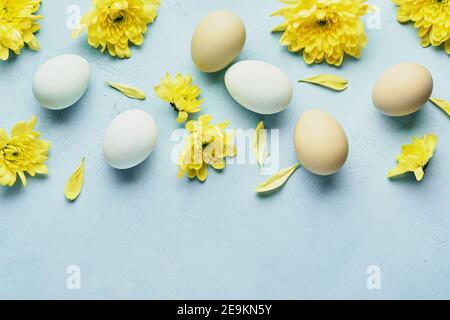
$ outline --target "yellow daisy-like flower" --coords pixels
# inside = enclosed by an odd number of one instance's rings
[[[147,32],[147,25],[155,20],[160,3],[160,0],[93,0],[93,9],[81,18],[80,27],[73,32],[73,38],[80,34],[87,26],[88,32],[88,42],[92,47],[96,48],[100,47],[102,52],[107,48],[111,56],[116,56],[120,58],[131,58],[131,51],[129,47],[129,42],[139,46],[143,44],[144,38],[143,34]]]
[[[398,166],[388,172],[388,178],[403,174],[407,172],[413,172],[415,175],[417,181],[421,181],[424,176],[424,169],[427,165],[429,161],[432,157],[437,144],[437,136],[433,134],[427,134],[421,138],[413,137],[412,143],[402,147],[402,152],[397,158]]]
[[[21,50],[26,44],[33,50],[39,50],[40,47],[38,42],[34,35],[40,28],[39,24],[35,22],[43,17],[39,15],[35,15],[33,14],[39,10],[41,0],[0,0],[0,60],[7,60],[9,57],[9,50],[12,50],[15,54],[19,55]]]
[[[342,64],[345,54],[358,58],[362,55],[362,50],[366,45],[368,40],[364,30],[364,25],[360,18],[369,12],[369,7],[365,0],[278,0],[281,2],[290,5],[275,12],[271,16],[280,16],[284,17],[285,21],[273,29],[273,32],[283,32],[280,42],[282,46],[288,46],[289,52],[299,52],[303,50],[303,58],[307,64],[318,63],[325,61],[329,64],[339,66]]]
[[[20,122],[15,125],[11,132],[11,137],[9,138],[5,131],[0,128],[0,185],[12,187],[16,183],[17,174],[20,178],[23,186],[26,186],[26,181],[25,172],[32,176],[36,174],[48,174],[48,169],[45,163],[48,158],[48,153],[50,146],[49,142],[39,139],[40,134],[34,130],[37,120],[35,116],[28,122]]]
[[[410,21],[414,22],[414,26],[418,29],[418,33],[423,47],[444,45],[446,53],[450,54],[450,0],[391,0],[399,6],[397,17],[397,20],[402,23],[405,23]]]
[[[201,93],[201,90],[198,86],[192,85],[192,77],[189,75],[183,77],[179,72],[173,80],[168,72],[159,85],[154,88],[154,90],[158,97],[164,101],[169,103],[178,113],[177,122],[182,123],[186,121],[189,115],[189,114],[201,111],[201,106],[204,101],[203,99],[199,100],[198,97]]]
[[[201,115],[197,121],[189,121],[186,125],[186,130],[190,133],[187,139],[186,144],[182,152],[180,153],[178,162],[179,172],[178,177],[181,178],[186,174],[190,179],[198,178],[202,182],[206,180],[208,173],[208,166],[210,165],[217,170],[222,170],[225,166],[225,157],[234,157],[236,154],[236,148],[234,142],[234,134],[225,131],[228,126],[227,121],[214,125],[210,123],[212,119],[212,115]]]

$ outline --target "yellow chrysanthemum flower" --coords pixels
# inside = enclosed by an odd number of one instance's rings
[[[39,10],[41,0],[0,0],[0,60],[7,60],[9,57],[9,50],[12,50],[15,54],[19,55],[21,50],[26,44],[33,50],[39,50],[40,47],[38,42],[34,35],[40,28],[39,24],[35,22],[43,17],[39,15],[35,15],[33,14]]]
[[[303,49],[303,55],[304,59],[307,64],[318,63],[325,61],[329,64],[339,66],[341,65],[345,54],[358,58],[362,55],[362,50],[366,45],[368,40],[364,30],[364,25],[360,18],[369,12],[369,7],[365,0],[278,0],[281,2],[290,5],[275,12],[271,16],[281,16],[285,18],[284,22],[273,29],[273,32],[283,32],[280,42],[282,46],[288,46],[289,52],[299,52]]]
[[[177,122],[182,123],[186,121],[189,115],[189,114],[201,111],[201,105],[204,101],[203,99],[199,100],[198,97],[201,93],[201,89],[197,86],[192,85],[192,77],[188,75],[184,77],[180,74],[176,75],[175,79],[172,78],[168,72],[159,85],[154,88],[156,94],[164,101],[170,104],[178,113]]]
[[[129,42],[139,46],[144,42],[144,35],[147,30],[147,25],[155,20],[160,3],[160,0],[93,0],[93,9],[81,18],[80,27],[73,32],[74,38],[83,31],[87,26],[88,32],[88,43],[95,48],[100,48],[103,53],[107,47],[110,55],[122,58],[131,58],[131,51],[129,47]]]
[[[387,173],[389,178],[403,174],[407,172],[413,172],[415,175],[417,181],[421,181],[424,176],[424,169],[427,165],[429,161],[432,157],[437,144],[437,136],[433,134],[427,134],[426,136],[422,136],[422,138],[413,137],[412,144],[404,145],[402,148],[402,152],[397,158],[398,166]]]
[[[421,40],[421,44],[423,47],[444,45],[446,53],[450,54],[450,0],[391,0],[399,6],[397,17],[397,20],[402,23],[412,21],[417,29]]]
[[[186,174],[190,179],[197,178],[201,181],[205,181],[208,174],[208,166],[210,165],[217,170],[222,170],[225,166],[225,157],[234,157],[236,154],[236,148],[234,142],[234,134],[226,132],[228,125],[227,121],[216,125],[211,124],[212,115],[201,115],[197,121],[189,121],[186,125],[186,130],[190,133],[186,140],[186,144],[183,150],[180,154],[178,162],[179,172],[178,177],[181,178]]]
[[[48,169],[45,163],[48,158],[48,153],[50,146],[49,142],[39,139],[40,134],[34,130],[37,120],[35,116],[28,122],[20,122],[15,125],[11,132],[11,138],[9,138],[5,131],[0,128],[0,185],[12,187],[16,183],[17,174],[22,182],[23,186],[26,186],[26,181],[25,172],[32,176],[36,174],[48,174]]]

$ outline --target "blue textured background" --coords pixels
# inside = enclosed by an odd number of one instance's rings
[[[38,38],[42,48],[38,53],[24,49],[20,56],[0,64],[0,126],[9,131],[15,122],[38,116],[38,129],[53,145],[48,163],[51,173],[48,177],[30,179],[27,188],[0,189],[0,298],[401,298],[450,298],[450,251],[449,118],[431,104],[414,116],[398,119],[384,117],[371,105],[371,92],[374,81],[388,66],[405,61],[419,62],[429,68],[435,79],[434,96],[449,99],[449,57],[440,49],[420,47],[415,28],[398,24],[395,19],[396,7],[388,1],[372,0],[383,9],[381,30],[368,30],[369,43],[360,62],[349,58],[341,69],[322,65],[309,67],[298,57],[278,45],[279,36],[269,32],[281,19],[269,17],[270,13],[282,5],[275,1],[239,0],[163,0],[158,19],[151,25],[141,48],[133,48],[133,57],[128,60],[113,59],[87,46],[85,35],[73,41],[66,26],[66,8],[76,2],[69,0],[47,0],[39,12],[45,16]],[[172,130],[176,128],[175,113],[153,95],[153,87],[167,71],[191,73],[204,92],[205,112],[214,114],[216,120],[228,119],[233,127],[252,128],[263,118],[269,128],[281,128],[281,167],[296,162],[292,141],[293,127],[300,114],[310,108],[320,108],[334,114],[347,131],[350,143],[350,156],[344,168],[332,177],[318,177],[300,169],[282,190],[268,197],[258,197],[253,190],[263,179],[255,165],[229,165],[223,173],[211,173],[205,184],[176,179],[177,170],[170,160]],[[248,40],[239,59],[261,59],[279,66],[288,73],[292,81],[325,72],[341,75],[349,79],[352,86],[345,92],[338,94],[310,85],[294,84],[295,96],[288,110],[273,116],[261,117],[240,107],[229,97],[223,84],[223,73],[209,75],[198,72],[190,60],[190,40],[193,29],[201,17],[217,8],[227,8],[239,13],[247,26]],[[119,112],[137,107],[150,112],[159,124],[159,140],[155,151],[143,165],[125,172],[115,171],[104,162],[101,148],[102,134],[109,123]],[[92,67],[92,81],[86,96],[70,109],[58,112],[45,110],[36,103],[31,92],[31,79],[38,66],[49,58],[62,53],[77,53],[88,59]],[[392,182],[385,177],[402,145],[409,142],[412,136],[435,132],[440,138],[437,152],[427,169],[425,180],[417,184],[411,175]],[[76,203],[68,203],[63,196],[64,184],[83,156],[87,156],[85,189]],[[106,79],[137,85],[148,93],[148,99],[143,102],[128,99],[103,85]],[[66,288],[66,267],[79,264],[82,274],[82,289],[72,291]],[[368,290],[366,268],[373,264],[381,266],[382,290]],[[84,12],[90,7],[90,0],[79,1]]]

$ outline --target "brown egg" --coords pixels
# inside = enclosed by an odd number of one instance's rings
[[[373,103],[383,113],[390,116],[403,116],[411,114],[421,109],[431,96],[433,88],[433,81],[431,73],[424,67],[418,64],[410,63],[405,63],[396,65],[385,72],[378,80],[375,85],[373,92]]]
[[[245,43],[246,37],[246,32],[244,24],[239,16],[230,11],[220,10],[209,14],[200,21],[193,34],[191,46],[191,52],[193,61],[199,70],[210,73],[220,71],[230,64],[240,53]]]
[[[296,124],[294,135],[294,142],[295,148],[299,161],[304,168],[313,173],[320,175],[330,175],[338,171],[344,164],[347,158],[349,150],[348,141],[346,134],[341,126],[333,116],[320,110],[315,109],[304,112]]]

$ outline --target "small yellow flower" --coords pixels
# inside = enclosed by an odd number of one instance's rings
[[[168,72],[159,85],[154,88],[155,92],[159,98],[166,102],[170,103],[173,108],[178,112],[177,122],[182,123],[186,121],[189,115],[189,114],[201,111],[201,106],[204,100],[202,99],[199,100],[198,97],[201,93],[201,89],[197,86],[192,85],[192,78],[189,74],[183,77],[179,72],[173,80]]]
[[[201,181],[205,181],[207,177],[209,165],[218,170],[224,169],[225,165],[225,157],[234,157],[236,154],[236,148],[234,144],[234,134],[226,132],[228,125],[227,121],[214,125],[210,123],[212,119],[212,115],[201,115],[197,121],[191,120],[186,125],[186,130],[190,133],[187,138],[185,147],[180,154],[178,162],[179,172],[178,177],[181,178],[186,174],[190,179],[197,178]]]
[[[288,46],[289,52],[299,52],[303,50],[303,58],[307,64],[318,63],[325,61],[329,64],[339,66],[341,65],[345,54],[358,58],[362,55],[362,50],[366,45],[368,40],[364,30],[364,25],[360,18],[369,12],[369,6],[365,2],[368,0],[280,0],[280,2],[288,4],[288,7],[283,8],[273,13],[272,16],[280,16],[284,17],[285,21],[273,29],[273,32],[283,32],[280,42],[282,46]]]
[[[388,178],[403,174],[407,172],[413,172],[415,175],[417,181],[421,181],[424,176],[424,168],[427,166],[428,162],[432,157],[437,144],[437,136],[433,134],[427,134],[426,136],[422,136],[422,138],[413,137],[412,144],[404,145],[402,148],[402,152],[397,158],[398,166],[388,172]]]
[[[73,32],[73,38],[80,34],[87,26],[88,32],[88,44],[95,48],[101,48],[102,53],[107,48],[111,56],[116,56],[120,58],[131,58],[131,51],[129,47],[129,42],[139,46],[143,44],[145,34],[147,30],[147,25],[153,22],[157,15],[157,10],[160,4],[160,0],[93,0],[93,9],[81,18],[80,27]]]
[[[15,54],[19,55],[21,50],[26,44],[33,50],[39,50],[40,47],[38,42],[34,35],[40,28],[39,24],[35,22],[43,17],[39,15],[35,15],[33,14],[39,10],[41,0],[0,0],[0,60],[7,60],[9,57],[9,50],[12,50]]]
[[[450,54],[450,0],[391,0],[399,6],[397,17],[397,20],[401,23],[405,23],[410,21],[414,22],[414,27],[418,29],[418,33],[423,47],[444,45],[445,50],[447,54]]]
[[[4,130],[0,128],[0,185],[12,187],[15,183],[18,174],[22,182],[23,186],[26,186],[26,181],[25,172],[32,176],[36,174],[48,174],[48,169],[45,163],[48,158],[48,153],[50,146],[49,142],[39,139],[40,134],[34,130],[37,120],[35,116],[28,122],[20,122],[15,125],[11,132],[11,137],[10,139]]]

